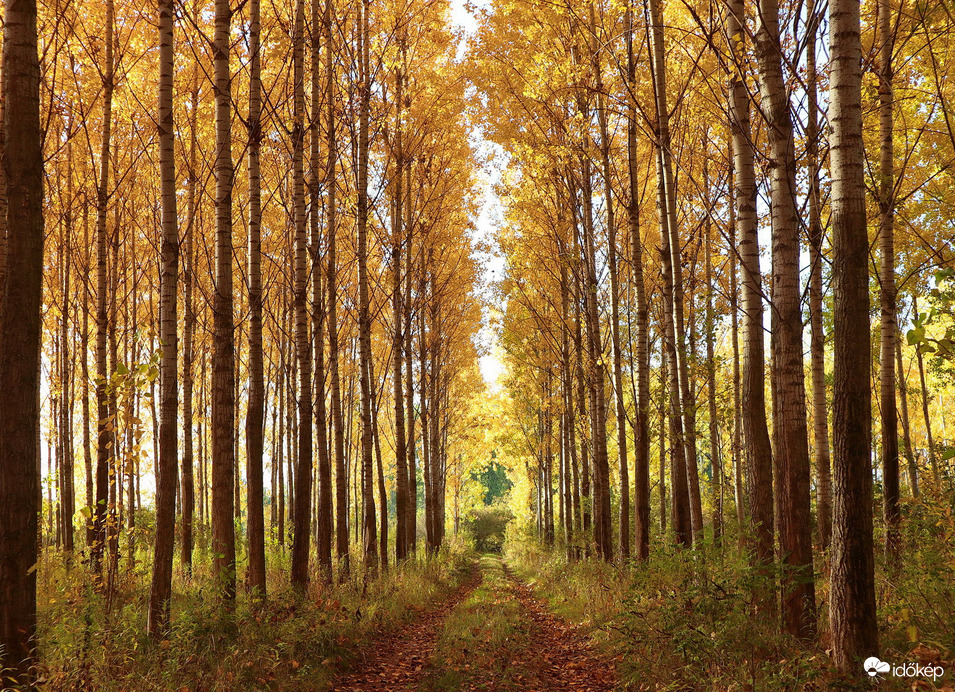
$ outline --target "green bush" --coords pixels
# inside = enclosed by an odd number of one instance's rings
[[[508,525],[514,517],[510,510],[499,504],[476,508],[469,513],[465,521],[465,528],[472,536],[475,548],[478,552],[485,553],[489,552],[501,553],[504,543]]]

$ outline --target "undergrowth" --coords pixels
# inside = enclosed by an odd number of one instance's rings
[[[941,664],[947,673],[940,680],[866,676],[860,664],[859,675],[841,676],[834,670],[828,649],[828,580],[824,556],[816,562],[819,639],[810,645],[780,633],[773,615],[757,609],[754,595],[772,589],[772,578],[753,569],[733,541],[720,550],[708,543],[699,550],[679,550],[671,546],[655,545],[648,563],[622,566],[594,559],[568,560],[565,548],[545,548],[530,537],[511,535],[505,549],[506,560],[559,615],[588,629],[598,645],[618,655],[620,684],[630,689],[665,690],[723,690],[952,689],[955,636],[955,525],[950,507],[929,503],[910,507],[903,562],[886,565],[883,555],[878,558],[877,588],[882,659],[895,665],[913,662]]]
[[[359,562],[346,582],[329,588],[313,581],[304,597],[288,588],[287,556],[277,545],[269,548],[268,600],[263,604],[254,603],[245,592],[239,594],[234,612],[225,612],[212,596],[210,567],[202,556],[197,556],[195,574],[189,578],[177,565],[174,578],[171,628],[166,637],[156,642],[145,634],[149,575],[144,562],[130,570],[122,563],[110,598],[91,586],[92,580],[85,564],[64,565],[62,557],[48,551],[40,566],[39,604],[40,688],[52,690],[255,690],[327,690],[335,674],[348,666],[362,646],[381,631],[394,628],[453,589],[468,572],[472,556],[459,544],[441,550],[437,555],[405,563],[374,579],[365,580]]]

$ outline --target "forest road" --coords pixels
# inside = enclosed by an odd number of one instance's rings
[[[550,612],[544,604],[535,596],[530,587],[516,576],[507,566],[503,564],[512,592],[522,607],[527,619],[533,623],[533,641],[529,651],[532,657],[527,663],[533,674],[528,685],[521,688],[532,692],[558,690],[573,692],[602,692],[616,689],[615,661],[595,652],[584,635],[569,623]]]
[[[364,660],[355,663],[353,672],[340,676],[333,682],[332,689],[336,691],[388,692],[419,689],[419,683],[425,674],[444,621],[457,605],[463,601],[481,583],[481,573],[474,568],[471,573],[459,587],[444,601],[431,610],[423,613],[405,627],[376,640],[363,654]]]
[[[337,679],[334,690],[367,691],[424,690],[434,692],[454,690],[508,692],[603,692],[615,689],[616,678],[614,660],[597,653],[575,628],[551,613],[526,584],[515,575],[497,555],[484,555],[480,561],[480,585],[473,576],[444,603],[397,633],[376,643],[355,673]]]

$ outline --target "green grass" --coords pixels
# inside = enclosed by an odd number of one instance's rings
[[[522,607],[514,597],[499,557],[494,555],[483,555],[478,563],[484,580],[471,594],[450,613],[437,642],[430,674],[422,686],[430,691],[469,689],[521,690],[521,681],[526,672],[516,665],[531,644],[531,621],[525,618]]]

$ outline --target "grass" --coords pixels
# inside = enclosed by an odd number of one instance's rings
[[[835,672],[828,654],[827,610],[828,584],[825,574],[817,579],[820,636],[817,644],[807,645],[777,631],[773,618],[753,616],[753,593],[765,588],[766,577],[755,574],[734,546],[719,552],[709,545],[702,551],[679,551],[667,546],[657,545],[648,564],[620,566],[597,560],[568,562],[562,550],[544,548],[531,541],[509,543],[506,551],[508,562],[554,612],[589,629],[604,650],[620,655],[620,682],[635,689],[686,690],[761,690],[912,689],[913,680],[887,677],[875,683],[862,674],[844,677]],[[912,551],[912,559],[903,570],[890,571],[879,565],[877,581],[883,659],[894,664],[936,658],[947,661],[945,679],[920,681],[918,689],[950,689],[953,673],[950,659],[955,635],[955,606],[950,598],[955,571],[949,547],[924,552]]]
[[[39,611],[40,671],[42,688],[53,690],[95,689],[100,690],[327,690],[335,674],[349,665],[360,649],[381,631],[394,628],[453,589],[467,575],[470,558],[463,545],[457,544],[432,557],[405,563],[366,583],[359,564],[348,581],[332,588],[313,583],[304,597],[289,589],[284,551],[276,546],[269,547],[268,602],[261,606],[240,592],[234,612],[225,612],[210,595],[212,582],[207,556],[197,555],[195,574],[188,578],[178,566],[175,573],[171,629],[162,641],[151,640],[144,632],[148,596],[148,562],[131,569],[121,565],[111,599],[91,587],[92,577],[84,564],[65,565],[61,555],[46,550],[40,566]]]
[[[514,598],[500,558],[494,555],[483,555],[478,563],[484,580],[471,594],[450,613],[437,642],[432,662],[432,671],[423,688],[432,691],[470,689],[521,689],[521,681],[527,673],[512,663],[520,660],[531,645],[531,622],[525,618],[520,603]]]

